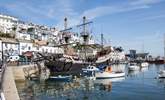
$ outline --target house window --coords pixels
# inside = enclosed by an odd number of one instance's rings
[[[37,50],[39,50],[39,47],[37,47]]]
[[[26,48],[23,46],[20,48],[23,50]]]
[[[5,47],[8,48],[8,46],[9,45],[5,44]]]

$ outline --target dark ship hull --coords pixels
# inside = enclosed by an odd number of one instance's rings
[[[56,75],[61,74],[71,74],[80,75],[81,71],[82,73],[82,68],[86,68],[87,66],[91,64],[92,63],[86,63],[88,62],[84,63],[75,63],[71,62],[59,61],[54,61],[50,62],[45,62],[45,66],[50,70],[51,75],[54,75],[58,74]],[[97,66],[104,64],[110,64],[110,62],[111,61],[107,60],[106,61],[98,63],[96,63],[96,67]]]

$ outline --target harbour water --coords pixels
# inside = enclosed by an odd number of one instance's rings
[[[118,66],[119,69],[125,70],[127,75],[125,77],[110,79],[90,80],[88,80],[84,78],[79,78],[70,82],[66,82],[46,81],[36,81],[16,82],[16,83],[19,95],[21,99],[22,100],[164,100],[165,96],[165,79],[158,79],[156,78],[158,70],[165,69],[164,65],[155,65],[153,64],[146,68],[140,69],[139,71],[129,72],[128,73],[127,67],[126,65]]]

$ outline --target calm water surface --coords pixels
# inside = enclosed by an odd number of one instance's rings
[[[149,67],[141,69],[140,71],[128,72],[127,68],[128,67],[123,65],[121,66],[117,66],[116,69],[121,69],[126,71],[127,74],[128,75],[122,78],[106,79],[91,81],[93,80],[89,80],[82,78],[78,79],[71,82],[62,82],[48,81],[38,82],[34,81],[20,82],[16,82],[16,83],[21,100],[165,100],[165,79],[156,79],[155,77],[157,76],[157,72],[162,69],[165,69],[164,65],[150,65]]]

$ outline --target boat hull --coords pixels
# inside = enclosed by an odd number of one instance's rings
[[[102,72],[96,72],[95,75],[96,79],[104,79],[111,78],[124,77],[125,75],[125,73],[124,72],[120,73],[116,73]]]
[[[52,62],[45,62],[45,66],[50,70],[50,74],[52,75],[65,74],[71,74],[80,75],[80,73],[81,73],[83,68],[85,68],[92,63],[76,63],[61,61],[54,61]],[[98,63],[95,65],[98,66],[104,64],[109,65],[110,63],[110,62],[108,59],[107,61]]]

